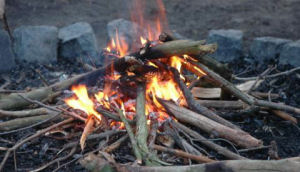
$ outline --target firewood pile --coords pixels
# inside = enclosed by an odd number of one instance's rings
[[[279,160],[276,144],[266,145],[258,138],[252,136],[237,125],[222,117],[221,112],[225,109],[229,111],[242,111],[246,113],[265,112],[291,122],[291,124],[297,124],[297,119],[291,114],[300,114],[300,109],[286,104],[269,101],[278,94],[274,94],[254,91],[265,79],[290,74],[298,69],[272,74],[270,69],[258,76],[247,78],[239,78],[233,75],[227,66],[208,56],[217,49],[217,44],[208,44],[204,41],[178,40],[166,33],[162,33],[159,37],[159,41],[144,40],[142,47],[137,51],[121,57],[109,49],[104,53],[112,59],[108,65],[97,69],[91,68],[90,72],[78,75],[57,83],[26,92],[11,93],[0,99],[0,115],[11,119],[0,123],[1,136],[42,125],[46,126],[28,137],[21,139],[9,148],[2,148],[2,152],[6,152],[2,160],[0,169],[5,172],[5,165],[8,159],[13,158],[17,149],[35,139],[39,137],[52,135],[54,139],[65,139],[69,141],[60,151],[69,152],[64,156],[60,156],[32,171],[41,171],[68,159],[78,152],[82,151],[82,156],[75,159],[80,161],[81,165],[92,171],[112,170],[121,171],[199,171],[203,170],[216,171],[254,171],[258,170],[269,171],[298,171],[300,167],[300,157]],[[271,161],[257,160],[251,160],[239,153],[268,148]],[[129,148],[128,152],[131,156],[125,164],[115,159],[113,153],[124,146]],[[54,136],[58,133],[62,134],[68,130],[72,133],[65,137]],[[235,80],[243,80],[243,83],[236,85],[231,82]],[[71,130],[79,125],[84,127],[79,130]],[[56,172],[65,165],[59,164]],[[210,151],[217,152],[214,156],[209,154]],[[214,141],[220,141],[227,144],[218,144]],[[66,90],[72,87],[72,93]]]

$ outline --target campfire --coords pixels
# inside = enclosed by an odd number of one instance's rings
[[[8,149],[1,165],[2,170],[6,161],[13,152],[24,143],[43,134],[52,135],[57,127],[61,128],[60,132],[70,127],[80,125],[80,140],[67,144],[63,149],[72,149],[66,159],[74,154],[78,144],[83,152],[87,149],[91,151],[81,160],[81,164],[90,170],[102,169],[107,165],[120,171],[138,170],[142,166],[156,166],[178,164],[195,164],[215,162],[226,159],[235,160],[246,160],[240,163],[245,163],[251,158],[241,155],[237,149],[245,151],[269,149],[271,159],[279,159],[276,148],[276,144],[264,146],[262,141],[252,136],[237,125],[222,117],[216,109],[225,109],[233,111],[242,110],[251,112],[266,111],[292,123],[296,125],[297,119],[290,114],[300,114],[300,109],[285,104],[268,101],[263,99],[277,95],[252,91],[263,82],[264,77],[276,77],[282,75],[281,72],[270,76],[268,72],[236,86],[230,81],[240,79],[232,75],[229,67],[208,56],[217,50],[217,44],[208,44],[204,41],[180,40],[172,35],[167,26],[165,10],[161,0],[157,0],[159,11],[154,23],[146,21],[142,14],[142,7],[137,7],[136,15],[132,15],[132,20],[138,24],[143,29],[131,44],[116,30],[115,35],[103,51],[107,63],[104,67],[96,69],[50,86],[31,91],[27,93],[13,94],[4,103],[0,104],[1,108],[23,107],[32,103],[43,107],[48,112],[55,112],[63,120],[43,129]],[[135,159],[127,160],[128,164],[122,165],[114,159],[113,152],[123,146],[131,149],[127,152]],[[60,95],[64,91],[61,97],[64,103],[58,106],[45,104],[40,101],[53,95]],[[258,160],[249,168],[263,164],[265,168],[278,169],[285,168]],[[60,160],[56,159],[36,170],[37,171],[44,169]],[[99,138],[107,138],[106,142],[100,142],[99,146],[87,146],[98,144]],[[223,164],[227,168],[237,169],[237,165]],[[289,161],[292,171],[296,165],[293,160]],[[227,144],[220,145],[212,141],[215,139]],[[214,151],[219,155],[211,156],[209,151]],[[190,167],[179,168],[186,171]],[[198,86],[211,85],[205,88]]]

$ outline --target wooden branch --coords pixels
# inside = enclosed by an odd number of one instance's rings
[[[230,80],[232,75],[232,71],[228,69],[229,68],[225,65],[219,62],[213,58],[206,55],[202,56],[204,55],[196,54],[198,55],[193,56],[193,58],[207,66],[211,69],[225,78]],[[159,40],[163,42],[167,42],[171,41],[178,40],[176,37],[167,33],[163,32],[159,37]]]
[[[171,172],[169,171],[176,172],[213,172],[258,172],[256,171],[263,172],[298,172],[300,168],[300,163],[297,161],[286,159],[280,160],[235,160],[221,161],[210,163],[196,165],[182,166],[155,167],[132,166],[128,165],[122,165],[122,170],[132,171],[147,172]],[[98,170],[94,172],[99,172]],[[295,158],[298,159],[300,158]]]
[[[148,132],[147,121],[145,113],[145,102],[146,104],[145,97],[145,85],[143,84],[139,84],[137,88],[136,108],[136,114],[137,124],[136,122],[137,128],[136,135],[137,143],[140,149],[141,149],[145,152],[147,152],[149,151],[147,145]]]
[[[138,146],[137,143],[136,139],[135,139],[133,131],[130,125],[127,120],[123,111],[119,109],[117,109],[118,111],[118,113],[121,119],[124,124],[130,139],[132,145],[133,151],[136,157],[137,161],[138,164],[142,164],[142,155]]]
[[[169,123],[165,123],[164,128],[164,132],[168,135],[172,137],[177,145],[183,150],[189,153],[196,155],[202,155],[199,150],[194,147],[190,144],[183,138],[179,135],[177,131],[170,127]]]
[[[115,150],[120,147],[121,144],[128,139],[128,134],[125,135],[120,138],[115,142],[112,144],[111,144],[108,146],[102,149],[102,151],[109,153],[113,152]]]
[[[300,109],[298,108],[283,104],[279,103],[272,102],[261,100],[255,99],[254,104],[255,105],[259,106],[264,107],[270,108],[276,110],[280,110],[289,112],[294,113],[300,114]]]
[[[226,148],[223,147],[210,141],[200,134],[179,123],[174,121],[171,122],[171,123],[173,127],[175,127],[184,132],[188,134],[194,138],[194,139],[198,139],[197,141],[211,149],[215,150],[217,153],[222,155],[226,157],[226,158],[233,159],[241,160],[244,159],[248,159],[231,151]]]
[[[227,90],[232,94],[246,103],[250,105],[255,105],[257,106],[270,108],[272,109],[286,111],[294,113],[300,114],[300,109],[298,108],[287,105],[271,102],[266,101],[262,100],[259,100],[243,92],[237,88],[231,83],[225,79],[208,68],[202,64],[200,63],[196,63],[192,61],[189,61],[200,68],[209,76],[213,79],[214,79],[217,84],[218,82],[218,86]]]
[[[40,101],[54,94],[58,91],[63,90],[68,88],[84,75],[78,75],[69,79],[52,85],[48,87],[42,87],[38,89],[33,90],[29,92],[23,93],[13,93],[0,99],[0,109],[7,110],[12,109],[16,109],[24,107],[30,105],[31,103],[18,95],[29,98],[33,100],[38,100]]]
[[[148,142],[149,147],[151,148],[151,147],[155,142],[157,134],[158,126],[158,121],[156,117],[155,119],[151,120],[151,129],[149,133]]]
[[[5,117],[16,118],[20,118],[36,116],[41,115],[47,114],[51,112],[53,112],[46,108],[38,108],[36,109],[25,110],[17,111],[10,111],[0,110],[0,117]]]
[[[300,69],[300,67],[295,67],[297,68],[294,68],[290,70],[274,74],[263,76],[264,79],[268,78],[272,78],[282,76],[287,76],[293,73],[294,72],[299,71]],[[255,80],[260,77],[254,77],[242,78],[234,76],[233,75],[233,79],[237,80],[246,81],[251,80]]]
[[[192,90],[194,97],[198,98],[213,99],[217,99],[221,98],[221,89],[219,88],[208,88],[198,87],[194,87]],[[245,83],[235,85],[235,87],[242,91],[243,92],[248,92],[255,81],[246,81],[248,82],[243,82]],[[262,97],[268,96],[264,94],[266,93],[254,92],[250,94],[252,95],[259,96],[264,96]],[[262,82],[260,80],[259,83],[255,86],[260,86],[258,85]],[[270,95],[274,98],[275,95]]]
[[[192,56],[203,55],[210,53],[212,53],[216,50],[217,46],[216,44],[210,44],[204,45],[205,41],[201,41],[181,40],[177,40],[173,41],[170,41],[150,48],[149,52],[142,55],[142,59],[145,58],[149,59],[168,58],[172,56],[177,56],[188,55]]]
[[[3,122],[0,123],[0,131],[9,131],[25,127],[29,126],[33,124],[38,123],[45,120],[49,119],[56,115],[57,114],[56,112],[51,114],[45,115],[35,116],[31,117],[27,117],[15,119]]]
[[[197,99],[199,100],[195,100],[195,101],[203,106],[208,108],[225,109],[231,109],[235,110],[244,109],[248,106],[246,104],[240,101],[233,101],[217,100],[203,100]]]
[[[80,162],[84,167],[90,171],[97,172],[102,172],[104,168],[103,168],[105,164],[111,164],[111,168],[115,167],[119,171],[128,172],[132,171],[145,172],[171,172],[169,171],[176,172],[258,172],[256,171],[265,172],[298,172],[300,167],[300,158],[298,157],[288,158],[280,160],[234,160],[220,161],[209,163],[200,164],[194,165],[180,166],[152,167],[146,166],[142,166],[122,165],[109,163],[106,159],[106,163],[103,163],[104,159],[100,157],[93,154],[89,154],[89,155],[83,158]]]
[[[190,109],[207,117],[219,123],[234,129],[240,130],[240,128],[219,116],[212,111],[203,106],[195,101],[193,96],[191,92],[186,86],[182,80],[180,79],[180,75],[176,68],[170,68],[174,76],[175,81],[176,81],[184,95],[188,105]]]
[[[195,155],[185,152],[181,150],[169,148],[158,145],[153,145],[153,147],[152,148],[157,150],[160,151],[165,152],[176,155],[177,156],[184,158],[186,158],[197,161],[197,162],[202,163],[214,162],[215,161],[205,156],[201,155]]]
[[[180,107],[168,101],[162,100],[160,100],[160,102],[170,114],[173,114],[176,118],[177,120],[185,122],[195,126],[210,134],[213,134],[228,140],[234,143],[239,146],[247,148],[254,147],[256,147],[262,145],[262,141],[257,139],[253,137],[247,133],[241,130],[236,130],[223,125],[211,120],[206,117],[189,110],[183,107]]]
[[[101,107],[97,107],[99,108],[96,108],[96,111],[106,117],[112,119],[116,121],[122,121],[118,115],[113,112],[108,111],[101,108]],[[133,120],[127,119],[128,123],[132,125],[135,125],[135,121]]]
[[[285,112],[277,110],[270,110],[270,114],[271,113],[285,120],[290,121],[294,124],[298,124],[298,122],[296,118]]]

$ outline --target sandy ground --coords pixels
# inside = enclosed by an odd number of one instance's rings
[[[245,32],[246,42],[257,36],[273,36],[292,39],[295,40],[300,39],[300,0],[207,0],[163,0],[165,4],[170,28],[185,36],[194,39],[205,39],[210,29],[240,29]],[[122,18],[130,19],[128,4],[130,0],[9,0],[7,3],[7,15],[9,24],[12,29],[22,25],[54,25],[61,27],[79,21],[85,21],[91,23],[95,31],[100,47],[104,47],[107,41],[106,30],[106,24],[113,19]],[[146,11],[150,18],[158,11],[153,7],[148,7]],[[154,2],[154,0],[147,0],[148,4]]]

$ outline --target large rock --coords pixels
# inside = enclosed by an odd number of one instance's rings
[[[79,22],[74,24],[61,28],[58,35],[60,41],[59,48],[59,58],[70,59],[68,60],[73,60],[77,58],[81,58],[85,61],[87,61],[91,60],[90,57],[97,61],[97,54],[97,47],[98,47],[95,35],[93,30],[90,24],[85,22]]]
[[[277,38],[271,37],[259,37],[254,39],[250,47],[250,55],[256,59],[259,60],[265,60],[274,59],[275,57],[279,57],[279,54],[283,45],[289,42],[291,42],[291,40]]]
[[[300,40],[297,41],[288,43],[283,46],[281,51],[280,54],[280,61],[279,59],[280,64],[289,64],[296,67],[300,66]]]
[[[15,67],[15,60],[14,55],[11,48],[12,46],[10,38],[7,32],[3,30],[0,30],[0,73],[4,72],[8,72],[9,71]]]
[[[118,33],[119,38],[123,39],[130,45],[131,45],[135,44],[138,39],[138,42],[140,38],[139,37],[143,31],[136,23],[123,19],[115,19],[117,20],[113,20],[107,24],[107,30],[110,41],[112,39],[116,39],[116,33]]]
[[[52,26],[22,26],[16,29],[15,29],[13,34],[14,40],[14,51],[16,55],[16,60],[20,60],[18,61],[24,60],[30,62],[37,62],[45,64],[50,62],[54,62],[57,61],[57,55],[58,39],[57,34],[58,36],[58,30],[56,27]]]
[[[218,47],[217,51],[211,56],[220,61],[227,62],[231,61],[234,59],[241,57],[243,52],[243,32],[239,30],[234,30],[231,29],[227,30],[211,30],[209,33],[207,41],[209,43],[218,43]]]

